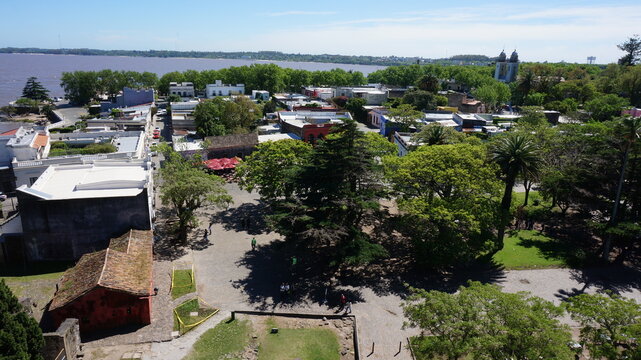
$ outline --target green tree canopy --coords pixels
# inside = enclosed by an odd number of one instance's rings
[[[303,165],[296,167],[287,180],[285,186],[293,190],[289,195],[273,204],[274,213],[269,218],[276,231],[285,236],[286,240],[310,251],[322,250],[324,254],[331,254],[331,260],[334,264],[367,262],[386,253],[380,244],[373,243],[361,228],[363,221],[379,208],[379,198],[382,194],[379,186],[380,174],[373,155],[363,139],[364,134],[358,130],[353,120],[345,120],[344,124],[335,127],[331,134],[317,144]]]
[[[595,98],[592,100],[585,103],[585,108],[591,115],[592,119],[599,121],[605,121],[610,120],[620,115],[624,107],[628,106],[629,102],[625,99],[613,94],[606,94]]]
[[[34,100],[41,101],[47,100],[49,97],[49,91],[45,88],[44,88],[40,82],[38,82],[36,77],[29,77],[26,83],[22,93],[22,97]]]
[[[412,127],[417,127],[420,120],[424,118],[424,114],[422,111],[418,111],[413,105],[407,104],[402,104],[397,107],[389,109],[387,117],[393,122],[401,125],[401,131],[407,132]]]
[[[623,57],[619,59],[619,65],[630,66],[635,64],[638,62],[641,55],[641,38],[635,34],[627,40],[617,46],[620,50],[626,53]]]
[[[189,228],[197,225],[198,221],[195,215],[196,210],[209,206],[223,207],[228,205],[232,200],[223,186],[225,181],[217,176],[206,173],[199,158],[186,159],[166,146],[160,150],[165,154],[166,159],[160,171],[163,181],[161,196],[163,202],[171,205],[176,212],[178,219],[177,231],[179,240],[186,241]]]
[[[549,359],[569,360],[574,358],[569,346],[571,336],[568,326],[560,324],[558,319],[564,311],[550,302],[526,293],[511,294],[502,292],[498,286],[471,281],[467,286],[461,286],[456,294],[416,289],[412,289],[412,295],[403,303],[404,313],[407,319],[406,326],[419,327],[424,335],[415,340],[415,349],[423,358],[438,359]]]
[[[262,115],[260,110],[252,101],[245,97],[237,97],[232,101],[228,101],[220,97],[219,97],[199,103],[194,110],[194,117],[198,134],[202,136],[218,136],[246,132],[255,125],[256,120]]]
[[[20,359],[39,360],[43,359],[40,353],[40,351],[44,345],[44,341],[41,330],[37,322],[30,316],[26,314],[25,310],[2,279],[0,279],[0,359]]]
[[[453,144],[462,142],[465,138],[464,134],[453,129],[453,128],[444,126],[438,123],[433,123],[425,126],[412,137],[413,141],[419,144],[432,145],[438,145]]]
[[[641,355],[641,307],[633,300],[624,298],[611,292],[603,294],[582,294],[569,298],[566,307],[574,320],[578,321],[581,326],[580,338],[582,345],[588,349],[592,358],[599,359],[604,358],[609,360],[628,359],[638,359]]]
[[[237,168],[237,174],[239,178],[239,185],[248,191],[257,190],[263,200],[271,202],[292,193],[293,189],[287,185],[292,185],[286,181],[298,167],[302,166],[308,161],[312,151],[312,146],[302,141],[290,139],[275,141],[269,141],[258,145],[256,151],[246,158]]]
[[[500,183],[495,177],[496,167],[487,161],[485,146],[461,143],[453,145],[422,146],[403,157],[385,157],[385,174],[397,196],[397,202],[406,215],[402,231],[411,238],[419,262],[430,267],[440,267],[452,265],[458,262],[468,262],[494,248],[495,238],[493,234],[498,223],[498,204],[497,199],[500,193]]]

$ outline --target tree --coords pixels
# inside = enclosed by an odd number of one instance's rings
[[[518,125],[524,125],[530,127],[539,127],[547,124],[547,119],[543,112],[541,108],[536,106],[525,106],[521,108],[521,118],[518,119]]]
[[[20,359],[39,360],[43,359],[40,351],[44,345],[44,341],[41,330],[37,322],[31,317],[27,315],[23,307],[2,279],[0,281],[0,358],[5,359]]]
[[[618,132],[624,140],[622,145],[623,159],[621,166],[619,179],[616,190],[613,208],[610,218],[610,226],[616,226],[618,219],[618,212],[620,205],[621,195],[625,179],[625,175],[630,153],[636,143],[638,143],[641,136],[641,118],[624,118],[621,123],[618,129]],[[611,241],[611,235],[608,235],[604,242],[603,253],[603,258],[606,262],[609,260]]]
[[[237,168],[237,174],[239,178],[239,186],[248,191],[257,190],[261,197],[263,199],[270,203],[289,194],[291,194],[293,190],[286,181],[295,168],[304,165],[311,153],[313,148],[310,144],[297,140],[285,139],[287,140],[269,141],[258,145],[256,150],[241,163]]]
[[[195,107],[194,114],[196,129],[199,135],[204,137],[209,136],[219,136],[237,133],[243,133],[248,131],[250,127],[255,126],[255,121],[262,115],[258,107],[252,101],[245,97],[237,97],[232,101],[228,101],[220,97],[202,102]]]
[[[413,141],[419,144],[432,145],[440,145],[460,143],[465,139],[465,135],[453,129],[453,128],[444,126],[438,123],[433,123],[423,127],[422,127],[420,131],[413,136]]]
[[[498,223],[498,204],[497,199],[500,194],[500,182],[495,178],[496,166],[487,162],[486,151],[483,145],[457,144],[447,145],[421,146],[404,157],[389,157],[384,159],[384,165],[386,178],[395,192],[399,207],[406,215],[401,217],[403,224],[400,230],[412,240],[417,260],[422,264],[434,268],[469,262],[482,254],[492,250],[495,241],[494,232]]]
[[[172,94],[167,97],[167,101],[170,103],[173,102],[182,102],[182,97],[180,95],[174,94]]]
[[[65,96],[71,103],[79,105],[84,105],[88,103],[96,96],[99,89],[99,84],[97,72],[87,71],[76,71],[74,72],[63,72],[61,79],[61,86],[65,92]]]
[[[416,289],[411,289],[412,294],[403,304],[404,314],[408,320],[404,326],[419,327],[423,334],[414,341],[414,349],[425,358],[435,359],[439,358],[455,360],[462,359],[573,359],[573,354],[568,345],[572,341],[569,327],[560,324],[558,319],[564,311],[550,302],[523,292],[514,294],[504,293],[495,285],[470,282],[467,287],[462,285],[456,294]]]
[[[49,92],[46,88],[44,88],[40,82],[38,82],[36,77],[29,77],[23,89],[22,98],[28,98],[33,100],[42,101],[46,100],[50,97],[48,96]]]
[[[428,110],[432,110],[436,109],[437,105],[437,100],[435,94],[427,91],[415,89],[411,89],[405,93],[401,99],[401,103],[410,105],[416,109],[423,111]]]
[[[486,84],[479,87],[473,91],[474,96],[479,100],[488,106],[489,110],[494,111],[500,105],[504,103],[509,100],[511,94],[509,87],[505,84],[497,81],[495,82]]]
[[[592,358],[599,359],[603,358],[611,360],[626,359],[637,359],[641,357],[641,306],[631,299],[626,299],[611,292],[607,292],[603,294],[582,294],[569,298],[565,305],[572,318],[580,323],[582,327],[580,334],[581,343],[588,349]]]
[[[362,98],[349,98],[345,105],[345,109],[352,113],[354,119],[360,122],[364,122],[367,121],[367,111],[363,107],[368,102]]]
[[[211,175],[205,172],[199,158],[185,159],[179,154],[166,148],[160,150],[167,156],[160,173],[163,179],[163,186],[161,192],[161,198],[163,202],[171,205],[176,212],[178,219],[177,232],[179,241],[186,241],[189,228],[197,225],[198,221],[195,215],[196,210],[209,206],[223,207],[228,205],[232,200],[223,186],[225,181],[216,175]]]
[[[343,263],[364,263],[386,254],[382,246],[374,243],[362,229],[362,222],[369,218],[380,207],[379,199],[382,194],[379,184],[380,175],[373,156],[363,140],[364,134],[358,130],[354,120],[345,120],[342,125],[334,127],[332,133],[314,147],[313,152],[307,158],[303,165],[295,167],[288,177],[286,186],[293,191],[273,204],[273,214],[269,216],[270,222],[277,232],[285,236],[286,241],[293,243],[301,249],[312,251],[323,250],[314,255],[331,254],[330,263],[335,265]]]
[[[370,132],[365,132],[363,137],[358,140],[362,142],[362,146],[366,149],[367,153],[372,155],[377,162],[387,156],[397,155],[398,150],[397,146],[389,141],[378,133]]]
[[[641,65],[637,65],[632,67],[628,67],[623,75],[622,75],[620,80],[621,84],[621,90],[626,94],[629,99],[631,104],[637,107],[641,107]]]
[[[593,119],[597,121],[608,121],[615,117],[620,115],[624,107],[629,105],[629,102],[625,99],[613,94],[606,94],[595,98],[592,100],[585,103],[585,109],[590,112]]]
[[[635,65],[641,55],[641,38],[635,34],[626,41],[616,46],[620,49],[620,50],[626,52],[626,55],[619,59],[619,64],[625,66]]]
[[[435,93],[440,89],[440,83],[437,77],[433,74],[425,74],[418,79],[415,86],[421,90],[430,92]]]
[[[512,191],[515,183],[518,176],[534,171],[539,167],[541,161],[538,147],[535,141],[530,137],[524,134],[518,133],[508,133],[497,138],[490,150],[490,155],[493,161],[499,165],[505,186],[505,188],[500,207],[502,211],[501,218],[501,223],[498,228],[498,246],[497,251],[502,249],[504,244],[503,241],[505,229],[509,222],[511,217],[510,210],[512,198]]]
[[[420,120],[424,118],[423,112],[416,110],[415,107],[409,104],[402,104],[397,107],[389,109],[388,116],[392,122],[397,123],[401,125],[401,131],[405,132],[409,131],[411,127],[416,127]]]

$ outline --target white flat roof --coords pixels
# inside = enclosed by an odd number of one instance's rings
[[[269,141],[275,141],[287,139],[301,140],[300,137],[295,134],[291,133],[277,133],[279,134],[259,135],[258,134],[258,139],[259,143],[263,143]]]
[[[144,163],[139,161],[130,163],[120,162],[97,162],[92,164],[74,165],[51,165],[45,171],[31,187],[24,185],[17,190],[48,200],[115,197],[126,197],[139,195],[147,185],[149,173]]]

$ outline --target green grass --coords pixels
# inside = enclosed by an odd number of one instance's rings
[[[176,299],[182,296],[196,291],[196,287],[195,282],[192,278],[192,270],[175,270],[173,273],[173,277],[172,298]]]
[[[340,360],[339,345],[336,335],[331,330],[325,329],[286,329],[280,328],[277,334],[267,334],[259,346],[258,360],[276,360],[289,359],[312,360]]]
[[[528,201],[528,205],[530,206],[534,205],[534,203],[537,199],[540,203],[540,205],[551,206],[550,201],[544,200],[541,194],[537,191],[531,190],[529,194]],[[513,192],[512,201],[512,207],[517,208],[515,207],[523,205],[525,198],[525,192]]]
[[[196,298],[187,301],[175,308],[174,319],[174,330],[178,330],[184,333],[194,328],[193,327],[185,328],[181,329],[179,321],[177,317],[181,319],[184,325],[188,326],[197,323],[202,320],[205,319],[214,313],[216,309],[200,307],[198,299]],[[195,316],[189,315],[192,312],[196,312],[199,314]]]
[[[240,321],[236,320],[233,321],[229,320],[222,322],[215,327],[206,331],[198,340],[194,345],[192,350],[186,358],[186,360],[203,360],[228,359],[230,360],[241,359],[240,354],[249,343],[251,328],[251,323],[247,320]]]
[[[555,249],[558,242],[538,231],[532,230],[521,230],[510,233],[505,239],[504,248],[494,255],[494,260],[508,269],[525,269],[542,268],[563,267],[567,266],[565,259],[565,250],[559,245],[556,253]]]

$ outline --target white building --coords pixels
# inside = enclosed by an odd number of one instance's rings
[[[222,80],[216,80],[214,84],[210,84],[206,85],[206,98],[212,98],[218,96],[222,96],[241,95],[245,93],[245,85],[243,84],[230,85],[222,84]]]
[[[334,96],[344,96],[350,98],[362,98],[366,100],[366,105],[380,105],[387,101],[388,97],[387,90],[382,90],[381,88],[373,86],[368,87],[337,87],[334,92]]]
[[[174,102],[170,103],[171,113],[172,127],[176,130],[195,130],[195,121],[193,115],[194,110],[199,103],[199,101],[190,101],[186,102]]]
[[[262,90],[252,90],[251,98],[255,100],[269,101],[270,99],[270,94],[268,91]]]
[[[176,82],[170,82],[169,89],[169,95],[176,95],[180,96],[184,98],[191,98],[195,97],[195,91],[193,83],[189,82],[178,83]]]

